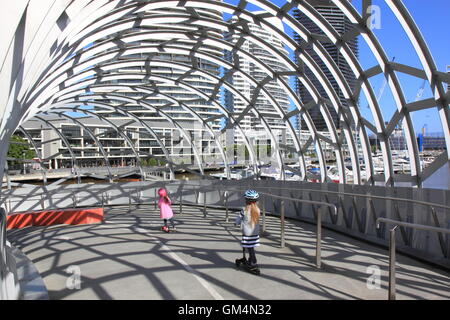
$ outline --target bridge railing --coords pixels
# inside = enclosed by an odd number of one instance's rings
[[[401,217],[399,202],[405,204],[412,206],[419,206],[424,210],[421,212],[428,220],[431,216],[432,221],[429,221],[437,228],[442,228],[441,223],[438,217],[437,210],[444,212],[450,213],[450,206],[433,202],[389,196],[380,196],[368,194],[361,194],[345,192],[339,192],[326,190],[304,189],[304,188],[300,191],[305,192],[320,194],[324,200],[329,201],[328,196],[335,196],[339,198],[346,197],[351,198],[353,203],[352,203],[348,211],[359,211],[356,203],[356,199],[363,199],[368,201],[370,209],[371,209],[375,219],[384,218],[386,217],[375,216],[374,200],[388,201],[392,203],[390,215],[394,217],[400,222],[404,222]],[[441,252],[444,257],[448,258],[449,250],[449,241],[445,239],[442,233],[437,234]],[[404,225],[400,224],[401,235],[404,244],[409,245],[411,242],[412,234],[408,235],[408,231]],[[292,191],[292,188],[272,187],[258,186],[258,190]],[[446,215],[447,226],[450,226],[450,216]],[[357,223],[361,221],[361,217],[355,216]],[[411,220],[411,216],[407,216],[406,220]],[[342,210],[345,210],[342,205],[338,207]],[[420,230],[425,230],[429,231],[431,229],[417,229]],[[379,230],[378,225],[375,229]],[[364,211],[364,207],[360,209]],[[444,221],[445,226],[445,218]]]
[[[377,227],[379,227],[380,223],[384,223],[394,225],[394,227],[389,230],[390,234],[389,239],[389,287],[388,300],[396,300],[396,231],[400,225],[401,226],[411,228],[418,230],[424,230],[438,233],[439,235],[446,234],[450,234],[450,229],[447,229],[424,225],[409,223],[404,222],[390,219],[382,218],[377,218]]]
[[[266,232],[266,210],[265,206],[266,200],[272,200],[276,199],[281,201],[280,212],[279,211],[280,219],[280,224],[279,228],[280,232],[280,247],[285,247],[285,202],[305,203],[318,206],[316,214],[316,267],[321,269],[322,227],[322,214],[323,208],[327,207],[331,209],[336,216],[338,214],[337,206],[333,204],[316,201],[280,196],[264,192],[259,192],[261,197],[259,201],[263,202],[261,207],[262,214],[263,232]],[[199,202],[198,190],[195,189],[188,185],[183,185],[183,192],[179,192],[178,200],[181,212],[182,212],[183,202],[183,194],[188,186],[192,191],[197,192],[196,197],[196,202],[190,204],[203,205],[203,214],[205,218],[207,215],[207,211],[206,196],[203,196],[203,203]],[[234,187],[236,188],[226,188],[223,192],[223,197],[224,201],[223,205],[225,208],[225,219],[227,223],[229,220],[229,210],[228,199],[231,193],[235,193],[242,194],[247,189]],[[155,198],[155,209],[156,207],[156,196]]]
[[[9,213],[21,212],[34,210],[96,206],[152,204],[156,206],[158,188],[163,187],[167,188],[176,205],[181,203],[205,206],[217,206],[226,208],[226,218],[228,219],[228,209],[236,209],[243,206],[242,192],[249,187],[262,193],[261,204],[263,213],[268,213],[298,220],[316,224],[320,213],[321,224],[328,228],[360,239],[387,246],[388,235],[385,225],[377,229],[376,222],[377,218],[386,218],[408,223],[412,223],[450,229],[450,191],[425,189],[368,187],[369,186],[346,186],[334,184],[320,184],[278,181],[229,181],[207,180],[185,181],[176,180],[160,182],[136,182],[105,184],[92,184],[37,187],[6,190],[0,200],[0,204]],[[399,242],[399,250],[434,263],[449,265],[449,236],[438,232],[437,237],[429,231],[417,230],[400,225]],[[179,206],[179,212],[183,213],[183,207]],[[337,214],[333,208],[337,208]],[[263,219],[263,231],[265,226]]]

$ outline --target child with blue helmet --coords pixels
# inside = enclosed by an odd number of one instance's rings
[[[243,194],[246,201],[246,205],[239,213],[236,218],[235,223],[237,225],[241,225],[242,233],[241,245],[243,249],[243,259],[236,259],[236,265],[244,264],[253,272],[259,274],[259,270],[257,265],[257,261],[255,251],[255,247],[260,245],[259,239],[260,227],[259,221],[260,219],[260,210],[257,203],[260,194],[254,190],[248,190]],[[249,258],[247,261],[245,253],[247,250],[249,254]]]

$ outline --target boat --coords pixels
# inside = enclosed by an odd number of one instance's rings
[[[330,166],[328,170],[327,171],[327,175],[329,179],[333,182],[338,183],[340,183],[340,175],[339,170],[337,166]],[[352,166],[349,165],[345,166],[346,183],[353,183],[354,181],[354,174]],[[366,171],[364,166],[360,166],[360,170],[361,182],[363,182],[367,181],[367,171]]]
[[[327,176],[331,181],[336,183],[340,183],[340,177],[339,168],[338,170],[337,166],[330,166],[327,171]],[[345,169],[346,179],[347,182],[350,182],[350,177],[352,182],[353,180],[353,171],[352,171],[346,167]]]
[[[230,172],[230,180],[239,180],[244,178],[248,178],[254,175],[254,173],[252,169],[246,168],[244,169],[232,169]],[[228,178],[226,172],[222,172],[224,173],[218,173],[210,174],[209,176],[222,180],[227,180]]]

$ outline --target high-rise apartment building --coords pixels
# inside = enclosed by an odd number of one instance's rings
[[[194,164],[195,160],[194,152],[189,142],[183,136],[181,128],[191,140],[199,152],[202,163],[214,162],[219,155],[213,137],[189,111],[171,102],[168,97],[178,100],[196,112],[203,119],[210,118],[222,113],[218,108],[195,93],[173,83],[160,81],[150,81],[143,83],[142,80],[122,79],[108,83],[121,84],[129,86],[142,86],[150,90],[155,89],[161,94],[142,93],[138,90],[120,89],[115,88],[113,94],[135,99],[138,103],[120,101],[108,96],[94,101],[118,107],[132,115],[126,113],[97,108],[95,112],[116,124],[129,137],[128,141],[109,124],[98,120],[82,118],[85,127],[81,128],[67,119],[49,116],[55,128],[38,121],[29,121],[24,126],[38,145],[44,158],[51,158],[48,164],[53,169],[72,166],[71,150],[80,166],[105,166],[103,150],[107,155],[109,164],[113,166],[136,165],[136,157],[129,143],[131,141],[143,160],[158,158],[164,159],[166,151],[174,163]],[[143,41],[127,43],[127,47],[136,49],[132,55],[122,52],[117,61],[160,61],[173,63],[173,67],[151,66],[151,75],[174,80],[182,77],[182,81],[206,94],[210,94],[214,91],[215,83],[209,79],[174,66],[178,63],[196,67],[215,76],[220,76],[220,66],[204,59],[191,58],[187,55],[177,54],[162,49],[164,44],[176,46],[189,49],[198,44],[196,40],[174,40],[169,32],[166,38],[162,37],[154,38],[149,37]],[[213,37],[223,39],[222,33],[209,28],[199,29],[188,22],[178,23],[169,24],[155,24],[122,32],[122,36],[133,33],[152,31],[167,31],[175,29],[201,36],[206,32]],[[148,74],[145,66],[135,65],[109,71],[113,73]],[[215,20],[222,20],[222,12],[206,9],[195,9],[199,16]],[[168,11],[174,14],[187,12],[185,8],[172,8],[144,12],[146,17],[160,16]],[[223,48],[205,44],[199,49],[220,58],[224,58]],[[207,121],[213,132],[217,132],[221,127],[220,119]],[[135,53],[146,46],[159,47],[157,53]],[[161,110],[178,123],[178,128],[167,119],[158,114],[157,110]],[[143,102],[157,109],[150,110],[138,104]],[[145,122],[146,126],[152,128],[151,132],[135,119]],[[213,100],[220,103],[220,92]],[[60,134],[66,137],[67,142],[60,140]],[[108,39],[104,38],[95,43],[94,46]]]
[[[172,83],[151,80],[144,85],[150,89],[156,89],[160,94],[141,93],[135,90],[123,90],[118,93],[145,103],[163,111],[184,128],[188,131],[197,148],[202,151],[202,155],[207,156],[215,146],[212,138],[205,128],[198,130],[201,125],[191,112],[171,102],[164,94],[183,103],[196,112],[204,119],[216,116],[222,112],[209,101],[202,99],[195,93]],[[157,53],[122,54],[118,60],[148,59],[152,61],[160,60],[166,62],[173,62],[174,67],[151,67],[151,75],[163,77],[170,79],[179,79],[206,94],[211,94],[215,86],[214,82],[201,76],[176,67],[175,63],[179,63],[189,65],[193,64],[192,58],[186,55],[172,53],[167,50],[162,49]],[[157,124],[158,131],[167,132],[164,136],[159,137],[164,141],[172,140],[167,133],[178,134],[171,123],[161,116],[157,112],[129,102],[126,106],[121,107],[143,120]],[[169,33],[167,39],[159,37],[155,39],[151,38],[131,44],[139,47],[160,45],[169,42],[168,46],[173,45],[189,49],[197,44],[196,40],[181,40],[173,41]],[[207,60],[194,58],[198,69],[208,72],[215,76],[220,76],[220,66]],[[162,149],[157,145],[156,140],[143,146],[137,145],[138,150],[157,155],[162,155]],[[222,20],[222,14],[217,11],[206,9],[197,9],[198,16],[216,20]],[[159,16],[169,11],[174,14],[186,12],[185,8],[171,8],[158,10],[146,11],[145,16]],[[152,31],[167,31],[167,24],[154,24],[143,29],[133,29],[127,32],[133,33]],[[187,22],[183,23],[178,22],[174,24],[170,24],[170,28],[178,29],[182,32],[189,31],[195,33],[197,28]],[[219,58],[223,58],[223,49],[211,45],[203,44],[201,49]],[[172,155],[186,157],[186,148],[185,144],[176,149],[172,144],[167,146]],[[124,119],[128,117],[121,112],[99,111],[104,117],[119,119]],[[147,73],[146,66],[122,68],[119,72]],[[222,33],[212,29],[205,29],[198,32],[205,32],[216,38],[223,38]],[[221,128],[220,119],[207,121],[214,132]],[[140,80],[126,80],[125,85],[143,85]],[[106,103],[118,105],[122,102],[106,99]],[[214,101],[220,103],[220,94],[216,94]],[[189,155],[193,164],[194,158],[192,150]],[[125,83],[119,79],[116,83]],[[186,164],[186,158],[182,162]]]
[[[145,154],[151,154],[156,159],[165,161],[165,155],[157,140],[151,135],[147,129],[132,121],[128,118],[118,118],[113,122],[117,128],[112,127],[111,125],[93,117],[82,118],[83,126],[82,127],[66,118],[53,115],[40,116],[40,120],[33,119],[26,122],[23,126],[27,133],[25,137],[20,130],[15,133],[28,140],[37,149],[33,148],[42,159],[46,159],[45,166],[52,169],[67,168],[73,167],[72,153],[76,159],[76,164],[80,167],[99,167],[106,166],[103,151],[108,159],[108,164],[114,167],[131,166],[137,166],[136,154],[131,151],[130,140],[140,152],[140,160],[146,159]],[[175,163],[180,159],[179,151],[175,146],[179,144],[180,135],[176,133],[177,129],[166,125],[159,121],[146,121],[146,123],[162,141],[166,150],[170,156],[169,160]],[[195,126],[193,122],[185,122],[184,129],[198,136],[202,133],[202,129]],[[185,153],[192,152],[190,145],[184,142],[182,145]],[[65,137],[65,141],[60,138],[61,135]],[[124,138],[124,134],[128,137],[128,141]],[[120,132],[116,129],[120,127]]]
[[[286,125],[270,101],[258,90],[250,83],[239,75],[235,73],[228,81],[232,84],[235,89],[243,94],[247,100],[252,101],[254,98],[254,94],[259,94],[255,101],[255,107],[259,112],[263,113],[271,130],[278,132],[280,137],[282,132],[286,132]],[[270,53],[251,41],[247,40],[241,44],[241,48],[270,67],[275,71],[285,71],[288,69]],[[264,128],[261,120],[249,112],[239,123],[244,132],[247,137],[253,137],[264,144],[271,145],[270,138],[264,134]],[[253,35],[257,36],[266,41],[284,54],[288,54],[282,42],[271,32],[255,24],[249,24],[250,31]],[[276,81],[270,81],[264,87],[275,99],[286,113],[289,106],[289,97]],[[258,82],[262,81],[267,75],[265,72],[249,60],[240,57],[240,67],[242,71],[248,74]],[[236,117],[247,108],[247,104],[227,90],[225,90],[225,103],[229,111],[234,113]],[[234,132],[234,145],[242,145],[244,140],[242,134],[235,129]],[[234,34],[225,34],[225,39],[232,43],[236,43],[241,36]],[[233,55],[228,52],[225,55],[226,59],[233,63]],[[273,23],[277,23],[279,28],[282,30],[283,26],[277,19],[273,19]],[[238,21],[237,17],[233,17],[232,22]],[[288,84],[288,76],[284,79]]]
[[[330,0],[307,0],[334,28],[341,36],[350,30],[354,27],[349,20]],[[323,46],[330,55],[340,69],[352,90],[356,87],[356,79],[350,67],[336,46],[330,43],[322,43]],[[311,46],[306,46],[305,51],[312,56],[315,61],[322,70],[337,93],[343,106],[347,108],[348,104],[336,81],[331,73],[319,57],[314,52]],[[296,9],[293,14],[301,24],[312,33],[317,34],[324,34],[316,24],[302,12]],[[323,117],[320,112],[320,109],[318,107],[310,109],[310,113],[318,131],[328,130]],[[306,77],[310,79],[319,92],[321,96],[326,97],[327,95],[312,71],[302,64],[301,61],[296,61],[304,71]],[[311,96],[298,80],[296,82],[296,89],[301,99],[305,104],[312,100]],[[337,130],[341,128],[339,117],[334,108],[328,108]],[[357,57],[358,55],[358,44],[356,38],[346,43]],[[306,129],[304,122],[298,118],[297,125],[299,128]],[[303,41],[296,33],[294,38],[300,43]]]

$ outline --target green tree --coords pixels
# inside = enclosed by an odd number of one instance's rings
[[[27,140],[17,135],[13,135],[10,140],[9,149],[8,147],[7,157],[11,158],[20,159],[25,159],[29,160],[36,157],[36,153],[34,150],[30,149],[31,147]],[[21,163],[21,160],[12,160],[8,163],[13,166]]]
[[[157,162],[154,158],[147,158],[145,159],[141,159],[141,165],[146,166],[152,166],[156,165],[156,161]]]
[[[156,159],[154,158],[152,158],[148,160],[148,165],[151,166],[156,166],[158,163]]]

